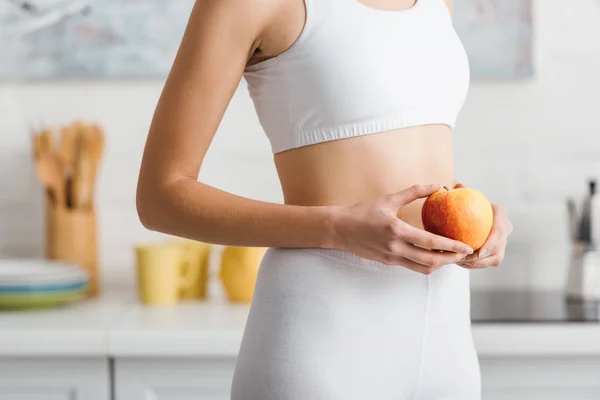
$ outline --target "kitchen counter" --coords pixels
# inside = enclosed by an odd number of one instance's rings
[[[62,356],[155,357],[236,357],[248,312],[248,306],[230,304],[221,300],[202,302],[185,302],[173,307],[147,307],[138,302],[133,288],[109,291],[99,298],[55,310],[0,313],[0,356]],[[519,295],[508,293],[474,293],[473,298],[473,335],[479,356],[544,355],[600,355],[600,324],[598,320],[598,310],[594,305],[566,307],[556,294],[541,294],[543,301],[536,301],[528,294],[521,294],[522,303],[518,303]],[[549,319],[540,318],[544,307]],[[552,304],[556,306],[552,312],[548,309]]]
[[[600,323],[600,301],[583,301],[568,299],[561,292],[555,291],[530,291],[520,290],[508,291],[496,291],[476,292],[471,295],[471,312],[472,320],[477,323],[538,323],[542,324],[571,323]]]

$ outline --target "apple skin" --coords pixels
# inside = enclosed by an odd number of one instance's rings
[[[428,196],[423,205],[421,213],[422,221],[425,230],[431,233],[442,236],[465,243],[475,250],[481,249],[491,230],[494,219],[492,205],[483,193],[475,189],[460,186],[450,189],[444,187]]]

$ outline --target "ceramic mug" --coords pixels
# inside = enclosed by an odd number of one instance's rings
[[[211,249],[211,245],[206,243],[194,241],[185,241],[179,242],[188,253],[187,262],[184,267],[184,274],[191,276],[192,283],[181,289],[180,293],[181,299],[194,299],[199,300],[206,299],[209,276],[209,265]]]
[[[241,303],[251,303],[253,297],[257,277],[260,265],[267,249],[263,247],[248,247],[226,246],[221,255],[220,277],[224,287],[227,297],[230,302]]]
[[[197,252],[192,247],[175,242],[165,242],[167,243],[140,245],[136,245],[137,277],[137,282],[139,299],[145,304],[156,305],[170,305],[178,302],[183,291],[189,290],[197,280],[201,270],[192,266],[197,260]]]

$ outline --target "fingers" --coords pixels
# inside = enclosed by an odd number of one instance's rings
[[[470,262],[462,262],[456,263],[464,268],[471,269],[479,269],[491,267],[496,267],[501,265],[504,258],[504,250],[501,251],[487,257]]]
[[[497,231],[496,232],[492,231],[492,232],[482,247],[471,255],[467,256],[463,263],[475,262],[479,260],[494,256],[496,254],[505,247],[505,242],[502,234]]]
[[[450,252],[439,252],[423,249],[406,243],[402,243],[398,252],[402,254],[404,258],[406,258],[423,266],[436,269],[446,265],[457,263],[465,258],[465,254]]]
[[[473,249],[464,243],[441,236],[433,234],[406,224],[407,225],[403,225],[402,239],[410,243],[425,249],[447,251],[447,252],[460,253],[464,256],[469,255],[473,253]]]
[[[442,267],[444,265],[438,266],[428,266],[417,263],[407,258],[400,256],[389,255],[384,258],[383,263],[387,265],[394,266],[399,266],[407,268],[414,271],[425,275],[429,275]]]
[[[498,241],[491,241],[479,252],[475,254],[468,256],[463,260],[458,262],[459,265],[473,267],[473,268],[480,267],[500,266],[500,265],[503,260],[507,243],[506,239],[501,239]]]
[[[382,262],[389,265],[399,265],[420,273],[428,275],[445,265],[457,263],[473,252],[471,248],[462,242],[456,241],[421,230],[403,222],[396,218],[393,223],[389,225],[389,231],[390,235],[383,255],[377,258]],[[436,250],[446,250],[444,251],[434,251]]]
[[[399,208],[416,200],[420,198],[426,197],[430,195],[441,188],[441,185],[433,184],[435,185],[414,185],[408,188],[397,193],[392,194],[388,196],[390,201],[397,207]]]

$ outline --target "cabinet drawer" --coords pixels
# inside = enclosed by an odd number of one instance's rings
[[[229,400],[231,382],[235,366],[235,359],[161,359],[125,359],[117,358],[115,362],[115,388],[116,400]]]
[[[110,400],[109,363],[107,359],[35,358],[0,358],[0,399],[5,400]]]
[[[482,379],[483,400],[561,400],[566,399],[589,400],[600,400],[600,358],[539,357],[521,358],[509,358],[485,359],[480,360]]]

